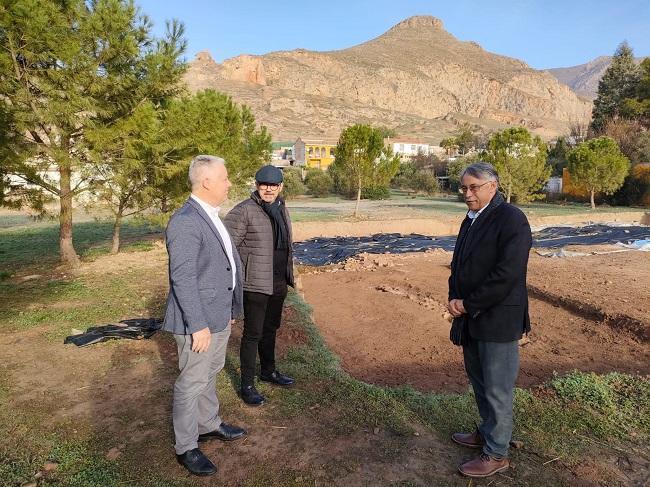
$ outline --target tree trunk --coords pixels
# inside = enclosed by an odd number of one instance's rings
[[[112,239],[111,254],[118,254],[120,247],[120,235],[122,215],[120,211],[116,216],[113,228]]]
[[[591,208],[594,209],[596,208],[595,203],[594,197],[595,191],[592,189],[590,192],[590,198]]]
[[[80,259],[74,248],[73,241],[72,206],[71,176],[72,172],[70,166],[59,166],[60,182],[60,212],[59,216],[60,228],[60,256],[61,262],[72,267],[76,267],[80,265]]]
[[[508,189],[507,192],[507,203],[511,203],[511,199],[512,193],[511,189]]]
[[[358,188],[357,194],[357,198],[354,213],[354,217],[358,217],[358,213],[361,196],[361,185],[359,185]]]

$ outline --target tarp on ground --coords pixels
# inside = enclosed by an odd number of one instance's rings
[[[362,253],[378,254],[420,252],[437,248],[453,250],[455,242],[455,236],[434,237],[415,234],[404,235],[395,233],[377,234],[370,236],[352,237],[315,238],[294,244],[294,255],[297,262],[304,265],[319,266],[341,262],[355,255]],[[557,226],[544,228],[533,233],[534,248],[558,248],[568,245],[586,245],[626,243],[650,238],[650,226],[621,226],[598,224],[579,227]]]
[[[82,347],[112,339],[119,339],[123,338],[139,340],[149,338],[159,330],[162,326],[162,320],[157,318],[137,318],[124,320],[116,324],[110,324],[99,326],[90,327],[85,332],[65,337],[64,344],[73,344],[79,347]]]

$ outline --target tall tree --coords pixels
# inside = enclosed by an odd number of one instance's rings
[[[455,137],[447,137],[449,138],[442,139],[440,143],[440,146],[445,149],[445,151],[448,156],[452,156],[458,149],[458,145],[457,141]]]
[[[605,135],[582,143],[568,154],[568,168],[572,181],[590,192],[591,209],[595,209],[595,201],[594,197],[596,192],[602,192],[606,194],[611,194],[621,187],[629,170],[629,160],[621,152],[615,140]]]
[[[623,154],[630,160],[631,164],[636,164],[650,161],[650,130],[646,129],[639,120],[616,119],[607,121],[603,129],[602,134],[615,140]]]
[[[570,147],[565,137],[559,137],[553,146],[548,152],[547,163],[552,169],[552,176],[562,176],[562,173],[567,164],[567,155],[570,149]]]
[[[2,2],[0,10],[0,106],[2,137],[6,142],[5,168],[25,183],[17,189],[32,206],[42,209],[44,201],[49,195],[59,200],[60,248],[61,261],[75,266],[79,261],[72,239],[72,215],[73,199],[82,192],[93,187],[95,173],[87,133],[100,127],[113,124],[132,113],[135,108],[147,100],[159,100],[178,91],[178,82],[185,66],[178,60],[185,47],[182,25],[175,22],[168,24],[168,32],[164,39],[157,41],[150,35],[151,25],[148,19],[139,13],[132,0],[15,0]]]
[[[358,211],[361,198],[362,190],[371,186],[387,185],[399,170],[399,157],[393,155],[389,147],[384,147],[382,131],[367,125],[357,124],[347,128],[341,133],[336,150],[336,158],[332,166],[332,172],[345,183],[348,188],[353,189],[356,194],[356,201],[354,216],[358,216]]]
[[[159,155],[162,159],[161,164],[156,166],[160,174],[155,187],[157,200],[164,219],[169,212],[182,204],[186,197],[187,189],[187,171],[190,159],[199,154],[216,154],[225,159],[230,178],[237,191],[242,192],[257,170],[270,159],[271,149],[271,136],[264,126],[257,127],[254,116],[247,106],[234,103],[230,96],[213,90],[205,90],[192,95],[172,100],[164,112],[160,134]]]
[[[454,139],[461,155],[465,155],[469,151],[477,146],[478,142],[478,138],[477,138],[469,124],[464,124],[458,131]]]
[[[644,125],[645,129],[650,129],[650,57],[646,57],[642,62],[640,66],[640,77],[635,89],[631,97],[624,100],[624,106],[623,111],[626,116],[637,120]]]
[[[600,133],[609,119],[616,118],[622,113],[625,99],[633,97],[640,78],[639,68],[635,62],[632,48],[624,41],[618,47],[608,68],[599,82],[597,96],[594,102],[591,127],[596,133]]]
[[[87,207],[109,208],[113,216],[113,228],[111,252],[118,253],[120,246],[120,234],[123,218],[141,213],[153,205],[157,166],[162,162],[159,151],[160,144],[158,139],[160,128],[159,112],[152,102],[144,102],[135,108],[133,113],[111,125],[98,130],[89,131],[87,138],[92,148],[90,154],[95,163],[93,171],[95,183],[94,198],[87,203]]]
[[[516,127],[497,132],[489,140],[486,150],[483,155],[485,160],[493,164],[498,171],[501,187],[505,193],[506,198],[509,203],[513,195],[517,196],[519,202],[524,202],[544,197],[540,192],[551,173],[551,168],[546,162],[547,150],[546,146],[538,136],[533,137],[527,129],[520,127]]]

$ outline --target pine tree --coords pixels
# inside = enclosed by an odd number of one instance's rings
[[[187,173],[190,159],[199,154],[213,154],[225,159],[229,177],[234,186],[232,193],[243,193],[257,170],[269,160],[272,148],[271,137],[265,126],[257,127],[252,113],[247,106],[235,104],[229,95],[208,89],[189,96],[180,97],[171,101],[164,111],[161,123],[158,152],[161,158],[160,164],[155,165],[159,175],[154,189],[156,201],[164,221],[172,210],[182,205],[188,195]]]
[[[615,140],[609,137],[603,136],[585,141],[568,154],[568,169],[574,183],[586,189],[590,192],[591,209],[595,209],[595,201],[594,197],[596,192],[603,192],[607,194],[611,194],[621,187],[629,170],[630,162],[621,152]]]
[[[646,129],[650,129],[650,57],[646,57],[642,62],[640,66],[640,78],[633,93],[631,98],[626,98],[624,102],[624,107],[623,111],[626,116],[638,120]]]
[[[599,82],[598,90],[593,109],[591,127],[596,133],[600,133],[609,119],[617,118],[623,112],[625,99],[633,97],[640,78],[639,68],[634,60],[633,51],[626,42],[622,42],[618,47],[608,68]]]
[[[96,169],[88,132],[109,126],[131,115],[136,108],[149,99],[155,103],[177,92],[184,65],[179,59],[185,47],[182,24],[169,23],[166,38],[158,41],[150,36],[151,25],[148,19],[140,14],[132,0],[68,0],[64,2],[48,0],[16,0],[2,3],[0,11],[0,139],[4,142],[2,163],[6,171],[24,182],[17,196],[3,194],[3,200],[11,203],[25,202],[37,210],[44,211],[47,198],[59,201],[60,251],[61,261],[71,265],[79,264],[79,260],[73,244],[72,211],[74,197],[95,187]]]
[[[547,147],[538,136],[533,137],[527,129],[519,127],[504,130],[493,135],[488,142],[487,148],[483,154],[485,160],[495,166],[499,175],[500,185],[505,194],[507,202],[511,201],[512,196],[517,196],[519,202],[525,202],[543,197],[540,191],[548,179],[551,173],[551,168],[547,163]]]

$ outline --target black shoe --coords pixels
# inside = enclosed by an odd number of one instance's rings
[[[294,379],[276,370],[270,374],[260,374],[260,380],[271,383],[276,385],[285,386],[290,386],[296,383]]]
[[[189,450],[180,455],[177,455],[178,462],[186,468],[192,474],[200,476],[209,476],[215,474],[217,471],[217,467],[197,448]]]
[[[264,404],[265,398],[257,391],[253,385],[243,386],[241,389],[241,397],[244,402],[248,405],[253,406],[260,406]]]
[[[207,433],[201,434],[198,437],[198,441],[201,442],[216,438],[222,441],[232,441],[243,438],[247,436],[247,431],[239,427],[226,424],[222,422],[217,429]]]

